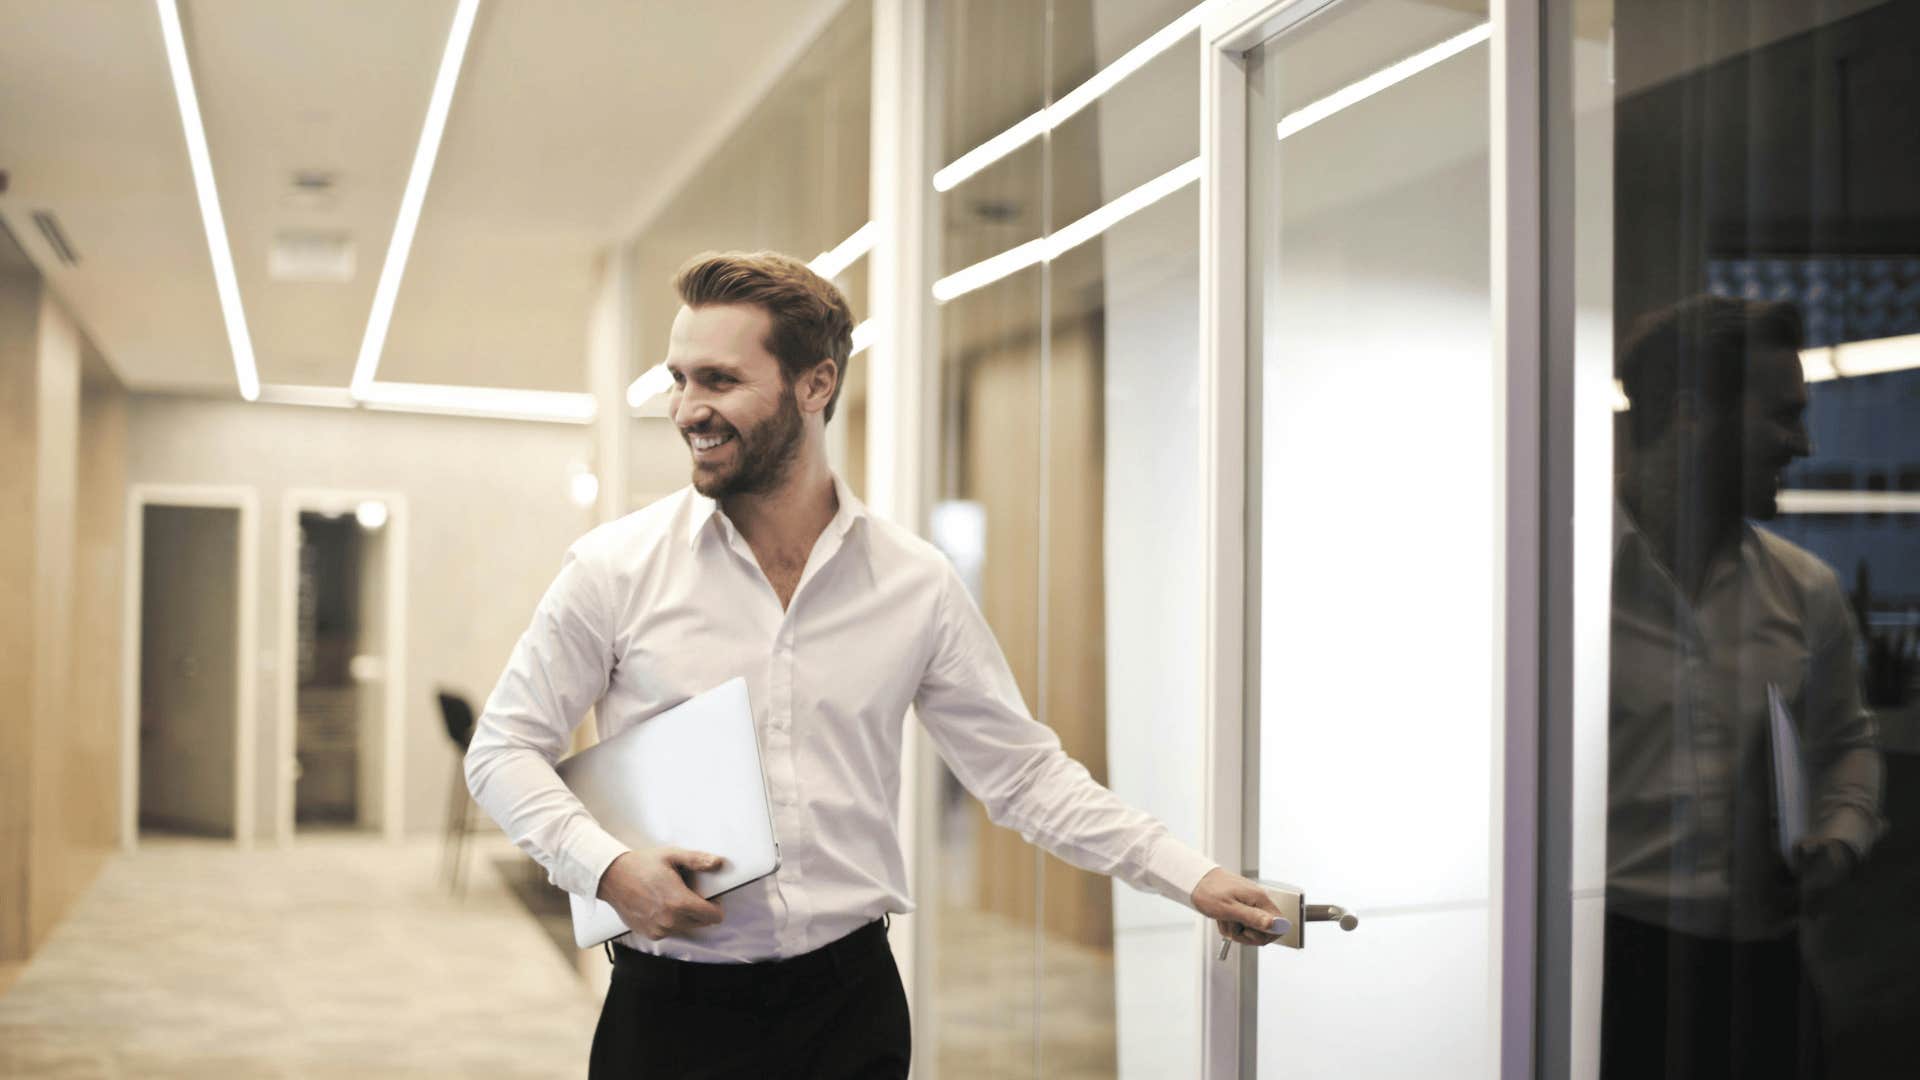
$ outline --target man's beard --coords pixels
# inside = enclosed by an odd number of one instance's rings
[[[747,431],[733,428],[737,448],[734,467],[728,472],[702,471],[696,463],[693,473],[693,485],[701,495],[718,501],[734,495],[757,495],[773,490],[784,482],[799,454],[804,434],[803,422],[792,387],[788,385],[784,390],[775,414]]]

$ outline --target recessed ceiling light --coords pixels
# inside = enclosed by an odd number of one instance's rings
[[[230,245],[216,187],[205,132],[189,62],[176,0],[156,0],[165,48],[182,123],[218,293],[241,397],[250,401],[259,396],[259,384],[254,352],[243,310]]]

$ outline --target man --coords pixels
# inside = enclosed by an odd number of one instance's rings
[[[905,1076],[910,1049],[906,1000],[885,939],[885,916],[911,910],[897,828],[901,729],[909,705],[954,773],[1000,822],[1067,861],[1191,905],[1242,944],[1267,944],[1276,910],[1260,887],[1218,867],[1096,783],[1028,713],[992,634],[944,556],[908,531],[870,516],[829,468],[824,446],[851,350],[851,313],[841,292],[797,261],[772,253],[703,255],[682,269],[666,365],[674,378],[669,411],[692,451],[692,487],[590,533],[573,546],[485,709],[466,761],[474,797],[567,891],[608,901],[632,930],[614,949],[616,970],[591,1050],[594,1075]],[[708,902],[688,889],[684,874],[717,864],[714,855],[671,849],[630,851],[598,827],[552,769],[590,705],[607,737],[736,675],[748,679],[783,859],[777,873]]]
[[[1601,1040],[1603,1076],[1616,1079],[1818,1076],[1818,1032],[1800,958],[1797,925],[1803,903],[1816,903],[1866,855],[1878,832],[1882,765],[1859,697],[1855,622],[1836,574],[1816,556],[1749,522],[1776,517],[1782,470],[1809,452],[1799,313],[1791,306],[1702,296],[1645,319],[1622,358],[1619,372],[1630,405],[1615,527],[1611,669],[1607,915]],[[1809,830],[1783,859],[1774,781],[1769,688],[1777,688],[1792,716],[1810,794]]]

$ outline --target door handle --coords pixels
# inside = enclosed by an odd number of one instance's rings
[[[1357,928],[1359,921],[1358,916],[1339,905],[1306,903],[1304,890],[1292,884],[1256,878],[1256,882],[1265,890],[1286,921],[1286,928],[1277,939],[1277,944],[1300,950],[1305,947],[1305,924],[1312,922],[1330,922],[1349,932]]]

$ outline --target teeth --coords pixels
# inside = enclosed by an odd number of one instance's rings
[[[708,450],[718,446],[725,442],[731,436],[723,435],[695,435],[691,440],[693,447],[697,450]]]

